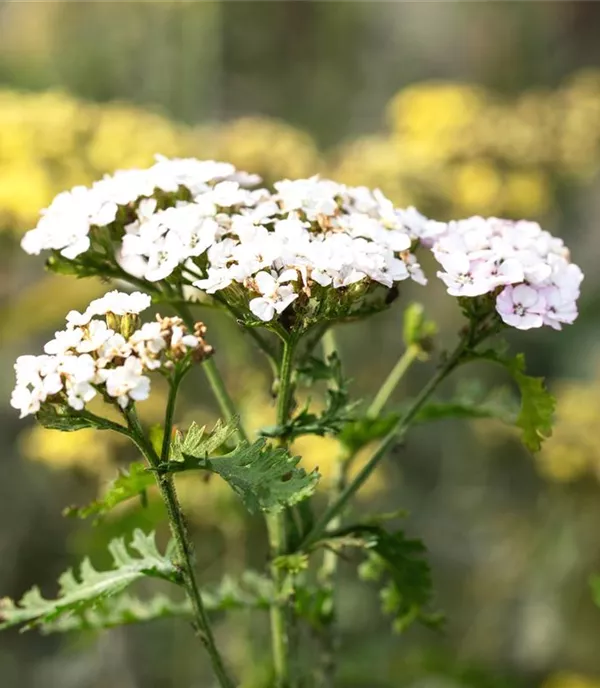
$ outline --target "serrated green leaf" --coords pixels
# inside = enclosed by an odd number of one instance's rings
[[[323,543],[335,548],[338,537],[343,546],[359,547],[365,551],[368,560],[359,568],[362,579],[382,583],[381,594],[383,610],[394,617],[394,630],[399,631],[405,630],[410,624],[417,621],[428,626],[437,627],[442,623],[442,615],[428,611],[433,597],[433,589],[430,566],[425,558],[426,548],[420,540],[410,539],[400,530],[391,533],[376,525],[366,524],[358,524],[339,530]]]
[[[206,432],[206,426],[201,426],[193,422],[185,435],[178,431],[175,434],[171,444],[170,461],[178,461],[183,462],[186,454],[199,458],[206,458],[218,452],[237,432],[239,419],[235,418],[224,424],[219,419],[211,432]]]
[[[530,451],[535,452],[540,450],[543,441],[551,436],[556,400],[546,387],[544,378],[528,376],[525,372],[525,358],[523,354],[519,354],[513,358],[506,357],[493,350],[471,353],[472,360],[489,360],[502,366],[509,372],[519,389],[521,397],[521,404],[519,413],[514,424],[521,429],[522,442]]]
[[[94,631],[137,623],[143,623],[166,618],[192,618],[193,612],[189,600],[175,601],[161,594],[149,599],[142,599],[125,593],[104,599],[92,608],[88,608],[76,615],[65,615],[54,621],[39,625],[42,632],[47,633],[89,630]],[[273,584],[271,579],[252,571],[245,571],[239,580],[228,576],[217,585],[201,592],[205,608],[208,612],[232,611],[242,609],[269,609],[273,596]]]
[[[43,624],[48,624],[70,615],[81,615],[86,610],[94,607],[108,597],[119,593],[139,579],[146,576],[157,577],[176,582],[179,574],[169,557],[160,554],[155,543],[154,534],[146,534],[137,528],[128,547],[122,538],[114,540],[108,545],[115,567],[106,571],[96,571],[88,559],[83,560],[77,575],[70,568],[59,578],[59,593],[56,599],[45,600],[36,586],[25,594],[18,604],[9,599],[0,600],[0,630],[21,624],[27,629]]]
[[[155,481],[152,473],[147,470],[146,466],[142,461],[130,465],[129,470],[121,470],[119,476],[111,482],[103,496],[87,505],[82,507],[70,507],[65,510],[65,515],[83,518],[87,518],[91,516],[99,517],[105,514],[118,505],[130,499],[138,497],[143,499],[147,489],[151,487]]]
[[[249,511],[277,511],[297,503],[309,496],[315,491],[319,476],[316,470],[308,473],[298,465],[300,457],[292,455],[284,449],[271,446],[262,438],[251,444],[242,443],[229,453],[219,457],[211,458],[183,453],[183,460],[170,461],[160,466],[159,470],[174,472],[190,470],[208,470],[221,476],[242,499]],[[202,445],[203,453],[206,446]]]
[[[305,385],[309,386],[319,381],[326,381],[332,379],[333,372],[331,367],[328,362],[316,356],[308,356],[302,361],[297,370],[298,376],[298,380]],[[339,358],[336,355],[336,358],[339,362]]]

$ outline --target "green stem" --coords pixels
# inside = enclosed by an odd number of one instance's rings
[[[282,426],[286,424],[289,419],[291,408],[291,402],[293,391],[292,378],[295,349],[295,341],[284,341],[283,346],[282,359],[279,371],[279,382],[277,400],[277,424]]]
[[[169,455],[171,443],[173,427],[173,421],[178,389],[181,379],[179,375],[175,375],[174,379],[169,381],[169,392],[165,414],[163,438],[160,457],[161,463],[166,463],[169,459]]]
[[[221,412],[227,421],[230,421],[237,417],[238,419],[236,434],[238,441],[243,442],[248,442],[248,437],[242,425],[234,403],[226,388],[223,380],[212,357],[203,362],[202,367],[210,385]],[[188,328],[192,333],[195,323],[192,313],[186,305],[181,304],[173,306]]]
[[[401,380],[414,361],[417,359],[421,351],[420,347],[415,344],[411,344],[399,359],[381,386],[367,411],[367,417],[372,418],[377,418],[383,409]]]
[[[286,573],[280,567],[272,562],[271,571],[275,587],[275,599],[270,609],[271,635],[276,688],[290,688],[291,684],[289,655],[290,647],[289,638],[290,612],[289,605],[285,603],[283,599]],[[293,388],[292,383],[293,361],[296,342],[287,340],[283,344],[283,352],[281,365],[279,373],[279,382],[277,402],[277,425],[282,426],[289,420]],[[267,527],[272,560],[287,552],[287,539],[284,510],[267,515]],[[287,441],[284,437],[279,439],[281,446],[287,446]]]
[[[248,442],[248,437],[242,425],[234,403],[226,388],[223,380],[212,358],[210,358],[204,362],[202,366],[221,411],[226,420],[230,421],[237,417],[238,419],[236,433],[237,439],[241,442]]]
[[[208,617],[198,586],[193,565],[194,556],[192,544],[188,534],[182,510],[178,500],[172,476],[167,473],[155,473],[157,484],[166,508],[170,526],[175,542],[184,588],[192,606],[194,619],[193,623],[195,631],[208,653],[212,667],[221,688],[235,688],[235,685],[228,675],[221,656],[217,648]],[[170,444],[166,444],[166,453],[158,457],[151,444],[147,439],[134,408],[126,411],[133,439],[144,455],[150,465],[156,469],[162,459],[167,460]],[[172,421],[177,385],[173,385],[171,389],[165,424],[165,432]],[[163,453],[165,450],[165,442],[163,442]]]
[[[323,559],[318,575],[319,581],[328,598],[328,605],[321,620],[322,628],[319,634],[320,651],[318,673],[318,679],[322,688],[334,688],[336,676],[336,655],[338,644],[336,604],[334,594],[338,563],[338,555],[331,549],[325,549],[323,555]],[[332,505],[339,497],[345,487],[347,476],[348,452],[340,445],[340,450],[334,461],[331,487],[329,493],[328,504]],[[322,344],[324,358],[328,360],[337,350],[335,335],[332,329],[328,329],[323,335]],[[331,521],[331,527],[338,527],[341,523],[341,513]]]
[[[313,545],[322,537],[331,521],[341,512],[352,497],[363,485],[387,453],[405,434],[414,418],[438,386],[458,364],[471,339],[467,336],[462,338],[456,348],[421,391],[409,408],[392,429],[383,439],[368,461],[351,482],[347,484],[337,499],[327,509],[301,544],[300,548],[307,548]]]

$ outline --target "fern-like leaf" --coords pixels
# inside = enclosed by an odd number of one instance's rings
[[[83,630],[94,631],[125,625],[148,622],[168,618],[192,618],[193,613],[190,601],[175,601],[161,594],[146,600],[125,593],[104,599],[92,608],[87,608],[77,615],[64,615],[52,622],[41,624],[42,632],[47,633],[79,631]],[[245,571],[239,580],[228,576],[215,586],[202,591],[202,597],[206,610],[211,613],[244,609],[268,609],[273,598],[273,584],[270,578],[252,571]]]
[[[201,444],[201,453],[189,453],[185,450],[191,443],[186,436],[175,449],[174,456],[179,452],[184,456],[182,460],[173,460],[161,465],[158,469],[168,472],[176,472],[190,470],[206,470],[220,475],[242,499],[247,508],[253,513],[259,511],[278,511],[287,506],[295,504],[309,496],[315,491],[319,476],[316,470],[308,473],[298,465],[300,457],[292,455],[284,449],[272,447],[262,438],[251,444],[242,442],[232,451],[225,455],[211,458],[205,453],[207,448],[205,444]]]
[[[25,594],[18,604],[9,599],[3,599],[0,603],[0,630],[17,625],[24,625],[26,629],[39,625],[48,624],[68,615],[80,615],[110,596],[117,594],[142,577],[152,576],[178,582],[178,571],[168,556],[160,554],[155,543],[154,534],[147,535],[138,529],[134,533],[131,543],[127,546],[122,538],[111,541],[109,548],[113,560],[114,568],[106,571],[96,571],[88,558],[83,561],[77,575],[70,568],[59,578],[59,593],[56,599],[44,599],[36,586]]]

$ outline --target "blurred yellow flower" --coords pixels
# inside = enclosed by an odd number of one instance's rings
[[[600,71],[588,71],[576,74],[555,91],[531,90],[511,100],[504,100],[482,87],[450,82],[426,82],[409,86],[393,97],[388,106],[388,132],[349,142],[342,147],[330,165],[330,174],[345,182],[379,187],[398,204],[414,204],[427,214],[442,217],[476,214],[527,217],[539,216],[552,208],[552,182],[561,178],[585,184],[600,168]]]
[[[600,679],[585,676],[577,674],[565,673],[559,673],[546,680],[543,685],[543,688],[600,688]]]
[[[245,117],[222,124],[197,128],[194,132],[193,150],[200,158],[212,158],[232,162],[237,168],[259,174],[268,184],[283,178],[298,178],[311,176],[319,172],[322,166],[315,143],[309,135],[282,121],[264,117]]]
[[[307,176],[317,173],[321,164],[315,144],[309,135],[284,122],[262,117],[244,118],[220,125],[195,127],[173,122],[161,115],[125,103],[93,104],[61,92],[25,93],[0,89],[0,230],[22,231],[36,224],[40,210],[58,193],[79,184],[87,184],[116,169],[149,165],[157,153],[172,156],[194,155],[231,161],[239,167],[260,174],[270,183],[278,178]]]
[[[61,432],[44,428],[37,425],[22,436],[20,443],[21,452],[24,457],[33,461],[42,462],[54,470],[75,469],[100,479],[105,478],[116,472],[116,464],[115,457],[116,449],[125,442],[123,437],[114,433],[100,433],[94,429],[82,430],[75,432]]]

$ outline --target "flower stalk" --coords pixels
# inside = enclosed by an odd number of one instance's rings
[[[284,597],[284,590],[286,573],[275,561],[277,557],[287,553],[287,540],[285,511],[267,514],[267,528],[272,561],[271,572],[275,588],[274,601],[270,608],[271,637],[276,688],[291,688],[292,682],[290,660],[290,638],[291,610]],[[284,341],[279,375],[276,424],[283,426],[289,420],[293,390],[292,376],[295,342],[292,338]],[[279,444],[286,448],[288,444],[286,437],[280,437]]]
[[[399,383],[413,363],[417,360],[422,351],[421,347],[418,344],[414,343],[408,346],[403,354],[398,360],[378,391],[367,411],[367,417],[375,419],[380,414],[389,400]]]
[[[166,509],[170,528],[175,542],[178,562],[181,568],[181,579],[193,611],[193,628],[208,653],[212,668],[221,688],[235,688],[235,684],[228,675],[222,658],[218,650],[207,613],[201,596],[194,569],[194,560],[193,547],[186,526],[182,510],[177,495],[172,475],[155,471],[157,485]],[[169,391],[161,456],[159,457],[145,435],[134,408],[127,409],[125,412],[132,438],[152,468],[156,469],[162,461],[168,461],[171,435],[173,415],[180,378],[175,377]]]
[[[338,644],[336,607],[334,593],[338,562],[337,553],[331,549],[326,549],[323,554],[323,558],[318,575],[319,582],[327,594],[328,599],[321,620],[322,627],[319,634],[320,650],[318,677],[323,688],[334,688],[336,673],[336,653]],[[345,488],[350,457],[346,449],[340,444],[340,449],[334,461],[332,478],[328,501],[330,505],[335,503]],[[326,361],[333,355],[337,353],[337,345],[334,331],[330,328],[324,333],[322,341],[323,354]],[[341,524],[341,514],[337,514],[330,525],[333,529]]]

